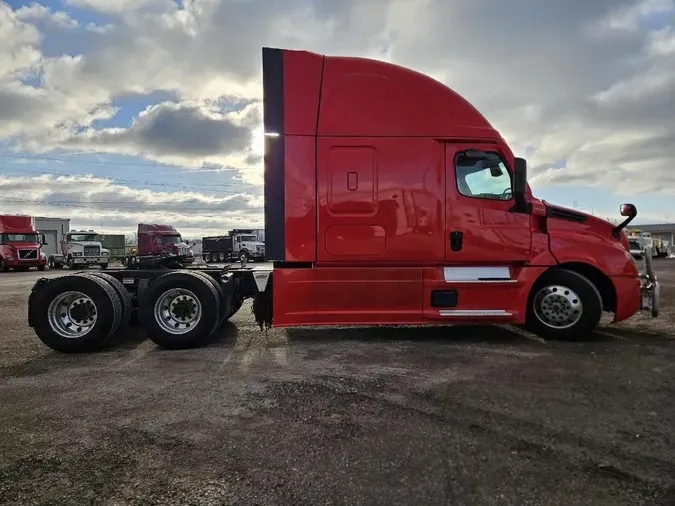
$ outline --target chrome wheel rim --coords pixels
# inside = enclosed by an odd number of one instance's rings
[[[566,329],[571,327],[579,321],[583,313],[583,305],[578,294],[568,287],[560,285],[550,285],[543,288],[537,292],[534,298],[534,312],[538,319],[545,325],[551,328],[558,329]]]
[[[175,335],[184,334],[192,330],[199,322],[202,316],[202,306],[197,296],[192,292],[183,288],[173,288],[163,293],[156,302],[154,308],[154,316],[160,328],[164,331]]]
[[[97,307],[90,297],[81,292],[75,291],[69,291],[58,295],[52,301],[48,309],[48,321],[50,326],[55,333],[62,337],[70,339],[80,338],[88,334],[94,327],[97,321],[98,313]]]

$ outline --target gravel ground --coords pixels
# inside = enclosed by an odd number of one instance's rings
[[[45,348],[26,325],[26,301],[37,273],[9,273],[0,276],[0,504],[80,505],[365,504],[669,505],[675,504],[675,329],[675,260],[655,263],[663,284],[663,314],[657,321],[641,315],[619,326],[604,326],[590,342],[549,343],[507,327],[489,327],[272,330],[265,336],[254,324],[247,304],[205,349],[162,352],[132,328],[102,352],[84,356],[65,356]]]

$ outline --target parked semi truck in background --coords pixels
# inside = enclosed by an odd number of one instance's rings
[[[96,232],[92,230],[73,230],[61,235],[60,250],[60,254],[49,255],[48,262],[50,269],[59,269],[65,266],[72,269],[97,265],[102,269],[106,269],[109,265],[110,257],[109,251],[103,247]]]
[[[594,331],[604,311],[612,313],[614,323],[627,319],[643,308],[657,317],[660,288],[648,253],[643,274],[631,254],[625,228],[638,212],[632,204],[621,205],[622,221],[619,225],[535,198],[528,184],[526,160],[515,157],[502,137],[477,109],[454,91],[430,77],[394,64],[364,58],[323,56],[309,52],[263,48],[265,223],[266,259],[274,261],[270,269],[144,269],[39,279],[29,298],[29,323],[45,344],[62,351],[81,351],[99,347],[121,328],[132,310],[154,343],[170,349],[200,345],[241,307],[243,299],[252,298],[255,318],[260,328],[327,325],[438,324],[521,324],[544,339],[577,339]]]
[[[171,261],[174,266],[184,266],[194,263],[194,255],[189,246],[189,241],[184,241],[178,231],[172,225],[138,223],[137,232],[138,245],[135,254],[127,255],[121,260],[124,266],[135,268],[152,264],[161,261]]]
[[[46,262],[45,256],[42,252],[42,245],[46,243],[44,236],[36,230],[34,217],[19,215],[0,215],[0,271],[8,272],[10,269],[24,271],[34,267],[41,271],[45,270]]]
[[[671,252],[671,247],[668,241],[653,237],[651,233],[637,229],[632,229],[628,231],[628,239],[630,240],[639,241],[645,248],[651,246],[652,256],[656,258],[666,258],[670,256]]]
[[[265,245],[261,237],[264,237],[264,232],[258,229],[235,229],[229,231],[227,235],[206,237],[202,238],[202,258],[207,264],[220,263],[236,260],[245,263],[250,260],[259,261],[265,261]]]

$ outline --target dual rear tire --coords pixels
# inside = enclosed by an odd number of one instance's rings
[[[77,353],[93,351],[102,347],[120,328],[122,324],[131,313],[131,307],[128,299],[122,297],[109,281],[99,275],[85,274],[76,274],[56,278],[37,291],[33,291],[29,298],[29,321],[41,341],[54,350],[65,353]]]
[[[29,321],[41,341],[54,350],[66,353],[91,352],[104,346],[113,335],[130,323],[134,309],[132,295],[122,283],[110,274],[95,271],[68,275],[38,282],[41,286],[34,288],[29,298]],[[171,271],[154,279],[140,296],[137,313],[138,319],[152,341],[160,347],[168,349],[181,349],[199,347],[239,308],[230,298],[216,280],[204,273],[184,271]]]

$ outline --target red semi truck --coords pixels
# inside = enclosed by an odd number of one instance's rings
[[[189,242],[183,240],[180,233],[171,225],[138,223],[137,232],[138,247],[135,255],[125,256],[122,261],[123,265],[129,267],[137,267],[146,266],[158,262],[172,262],[178,265],[186,265],[194,263],[194,255],[188,246]]]
[[[47,244],[43,235],[36,230],[34,218],[30,216],[16,215],[0,215],[0,271],[6,272],[12,269],[25,271],[35,266],[40,271],[45,271],[46,258],[41,250],[42,244]]]
[[[522,324],[543,338],[581,338],[595,329],[603,312],[613,313],[613,322],[623,321],[642,309],[658,315],[659,286],[650,261],[642,274],[631,254],[624,229],[637,213],[631,203],[620,206],[625,220],[619,225],[535,198],[526,180],[526,160],[515,157],[506,142],[475,107],[451,89],[426,75],[389,63],[362,58],[325,56],[309,52],[263,48],[263,67],[265,146],[265,228],[266,258],[275,262],[270,270],[233,269],[125,270],[103,279],[90,274],[37,281],[29,301],[29,322],[44,343],[66,352],[101,347],[134,309],[152,341],[166,348],[198,346],[251,297],[256,321],[261,326],[424,324]]]

